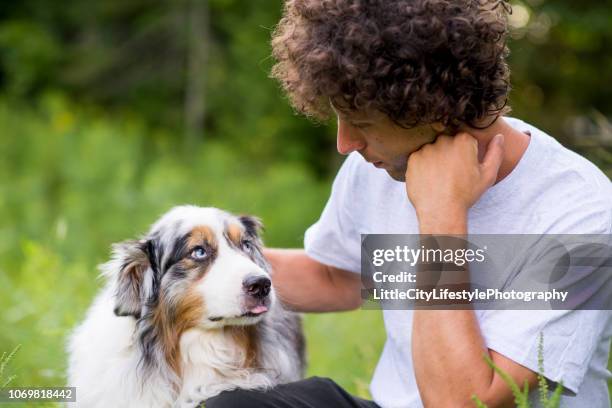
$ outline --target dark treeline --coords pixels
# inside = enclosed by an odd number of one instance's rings
[[[0,89],[3,94],[18,98],[33,98],[49,89],[60,90],[76,102],[139,114],[151,125],[168,127],[188,143],[193,139],[222,138],[244,153],[265,159],[302,160],[319,175],[331,173],[337,164],[330,147],[333,130],[313,126],[292,114],[275,83],[267,77],[271,64],[269,44],[270,32],[281,14],[282,2],[277,0],[257,1],[235,0],[124,0],[64,1],[25,0],[0,3]],[[510,102],[516,115],[539,125],[567,143],[577,144],[580,138],[608,133],[612,105],[607,84],[612,83],[612,59],[610,51],[612,40],[612,6],[609,1],[530,0],[514,3],[510,62],[513,70],[513,91]],[[602,153],[588,152],[599,160]]]
[[[327,146],[333,131],[313,126],[305,120],[296,117],[283,98],[278,86],[268,76],[271,64],[269,41],[272,30],[281,13],[280,1],[263,1],[137,0],[133,1],[109,0],[55,2],[34,0],[20,2],[1,2],[0,7],[0,92],[12,98],[31,99],[49,90],[60,91],[78,103],[141,116],[149,124],[175,130],[175,135],[202,140],[220,138],[245,154],[267,160],[275,159],[306,161],[320,176],[333,168]]]

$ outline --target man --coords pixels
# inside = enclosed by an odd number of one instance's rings
[[[274,270],[274,283],[281,298],[294,309],[309,312],[352,310],[361,305],[360,233],[447,234],[610,234],[612,226],[612,191],[609,181],[593,164],[566,149],[545,133],[519,120],[504,117],[509,89],[509,71],[507,65],[505,3],[498,1],[454,0],[288,0],[272,42],[277,63],[273,70],[297,111],[319,119],[337,116],[337,150],[348,156],[336,177],[329,200],[318,222],[305,233],[305,250],[268,249],[266,253]],[[371,383],[372,403],[351,396],[330,380],[315,378],[281,386],[267,392],[239,391],[225,393],[208,402],[206,406],[293,407],[451,407],[474,406],[471,397],[476,394],[490,407],[514,406],[510,387],[483,361],[484,352],[519,384],[528,383],[531,390],[536,386],[538,332],[545,332],[545,375],[552,382],[563,381],[562,407],[609,407],[606,370],[612,330],[608,311],[416,310],[384,310],[387,340]]]

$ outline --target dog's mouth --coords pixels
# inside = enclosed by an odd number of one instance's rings
[[[267,306],[265,305],[258,305],[249,310],[241,315],[240,317],[256,317],[260,316],[264,314],[269,310]]]
[[[248,310],[240,315],[227,317],[219,316],[212,316],[207,319],[213,322],[217,322],[225,319],[232,319],[249,317],[253,318],[258,317],[263,315],[269,311],[269,307],[263,304],[260,304]]]

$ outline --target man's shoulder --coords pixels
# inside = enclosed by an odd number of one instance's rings
[[[541,214],[549,213],[551,218],[557,218],[556,224],[574,226],[567,231],[573,231],[579,224],[597,226],[597,230],[601,232],[609,232],[612,227],[612,184],[607,176],[592,162],[559,143],[556,139],[539,129],[522,121],[514,122],[519,127],[526,128],[530,131],[535,148],[531,159],[535,159],[530,172],[521,182],[532,187],[532,196]]]
[[[596,165],[586,158],[564,146],[553,137],[531,125],[527,125],[532,129],[533,133],[538,139],[537,141],[541,147],[538,152],[541,162],[539,166],[540,173],[531,175],[534,177],[551,178],[557,182],[553,185],[555,188],[563,190],[578,190],[584,195],[607,202],[612,198],[610,191],[612,185],[609,178]]]

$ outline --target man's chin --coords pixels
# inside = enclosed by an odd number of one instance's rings
[[[405,182],[405,175],[406,169],[401,170],[399,169],[388,169],[390,170],[385,169],[389,176],[394,180],[400,182]]]

